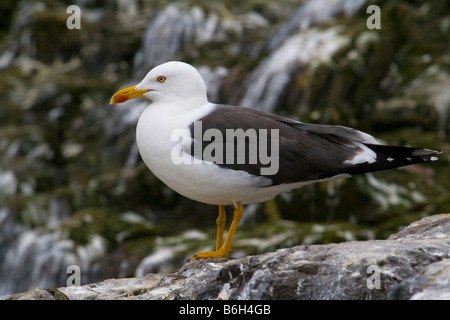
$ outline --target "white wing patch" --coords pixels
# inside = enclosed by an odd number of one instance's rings
[[[376,161],[377,157],[376,153],[372,150],[363,144],[359,143],[356,143],[358,147],[362,151],[357,152],[354,156],[353,158],[345,160],[343,163],[345,164],[354,165],[366,163],[373,163]]]

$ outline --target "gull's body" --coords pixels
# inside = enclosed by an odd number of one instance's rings
[[[255,176],[241,170],[236,171],[214,165],[186,164],[175,164],[171,158],[172,150],[179,141],[172,141],[172,133],[180,129],[189,132],[189,126],[195,119],[199,119],[213,110],[217,106],[207,103],[195,110],[185,111],[179,104],[171,108],[164,104],[154,103],[142,113],[137,126],[137,145],[143,160],[149,169],[170,188],[184,196],[197,201],[214,205],[231,205],[240,202],[244,204],[263,202],[271,199],[280,193],[288,191],[314,182],[315,181],[304,181],[295,183],[270,186],[270,178],[262,176]]]
[[[116,92],[110,103],[120,103],[133,98],[144,97],[154,101],[141,114],[137,127],[137,145],[143,160],[150,170],[171,189],[191,199],[208,204],[219,205],[219,217],[217,221],[218,234],[215,251],[196,254],[195,258],[210,257],[226,257],[231,249],[231,241],[243,212],[242,204],[262,202],[269,200],[281,193],[315,182],[346,177],[356,174],[389,169],[420,162],[436,160],[439,152],[434,150],[380,145],[373,137],[360,131],[345,127],[308,124],[249,108],[220,105],[207,102],[206,87],[200,75],[194,67],[181,62],[169,62],[153,68],[138,85]],[[225,137],[227,130],[235,129],[275,132],[280,136],[270,135],[268,140],[278,137],[277,141],[279,169],[273,174],[267,175],[260,173],[267,163],[260,161],[256,163],[241,163],[222,161],[213,162],[200,154],[194,152],[196,143],[201,143],[201,152],[213,141],[197,141],[209,129],[215,129]],[[224,205],[232,205],[236,207],[235,216],[225,243],[222,243],[224,223]],[[195,121],[202,124],[202,134],[198,137],[195,132]],[[231,156],[238,156],[237,146]],[[181,161],[174,161],[174,155],[181,157]],[[249,141],[242,143],[250,150]],[[224,153],[222,160],[228,159]]]

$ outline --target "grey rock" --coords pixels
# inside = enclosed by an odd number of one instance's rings
[[[439,214],[426,217],[418,221],[412,223],[397,233],[392,235],[388,238],[389,240],[406,239],[435,239],[442,238],[444,239],[450,237],[450,219],[449,214]]]
[[[236,259],[209,259],[193,261],[185,264],[179,271],[173,274],[148,274],[142,277],[123,279],[111,279],[96,283],[80,286],[73,286],[54,289],[36,289],[23,293],[0,297],[2,299],[68,299],[72,300],[91,299],[128,299],[132,300],[151,299],[300,299],[450,299],[450,214],[442,214],[424,218],[412,224],[385,240],[353,241],[343,243],[320,245],[305,245],[282,249],[264,254]]]

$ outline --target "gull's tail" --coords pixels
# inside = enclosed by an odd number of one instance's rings
[[[374,144],[363,144],[376,154],[376,160],[371,163],[365,163],[357,164],[347,169],[347,173],[352,174],[357,174],[391,169],[424,162],[429,162],[438,160],[438,155],[442,153],[442,151],[436,150],[417,148]]]

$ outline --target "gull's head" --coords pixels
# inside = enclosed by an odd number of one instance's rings
[[[186,63],[175,61],[171,61],[160,65],[150,70],[141,82],[137,85],[116,92],[111,99],[111,104],[124,102],[131,99],[142,97],[147,98],[155,102],[179,102],[184,101],[197,106],[203,105],[207,103],[206,88],[204,81],[198,71],[193,67]]]

